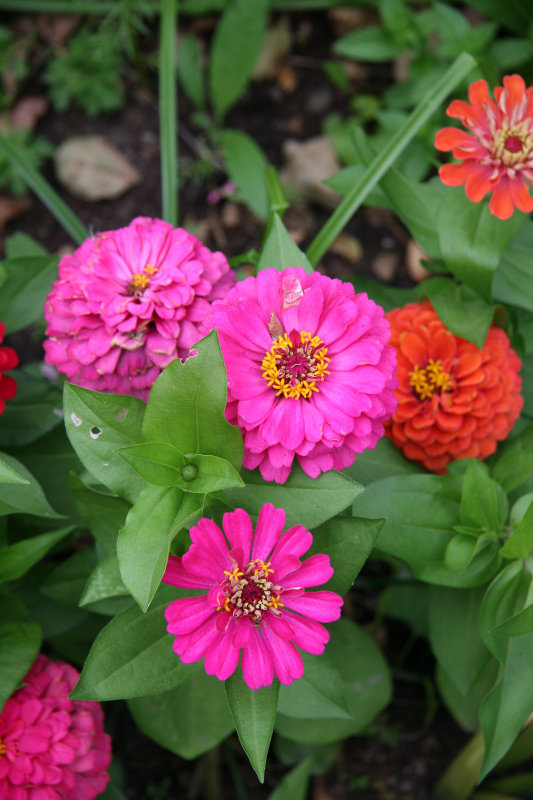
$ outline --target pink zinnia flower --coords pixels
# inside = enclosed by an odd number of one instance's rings
[[[330,591],[305,592],[305,588],[319,585],[329,580],[333,572],[328,555],[314,555],[303,562],[299,559],[312,545],[312,534],[299,524],[282,533],[286,513],[270,504],[262,506],[254,532],[250,516],[240,508],[223,516],[223,531],[211,520],[203,518],[190,531],[193,544],[182,559],[170,555],[163,581],[174,586],[207,590],[205,595],[174,600],[166,609],[167,631],[176,636],[173,648],[184,663],[191,663],[205,657],[204,663],[207,674],[215,674],[221,681],[229,678],[237,667],[241,650],[243,679],[252,690],[271,684],[275,675],[285,685],[303,676],[304,666],[298,649],[321,655],[330,635],[320,623],[339,619],[342,597]]]
[[[222,253],[210,251],[197,239],[183,229],[176,229],[162,220],[138,217],[125,228],[102,233],[85,241],[73,254],[65,256],[59,263],[59,278],[54,284],[45,304],[48,340],[44,344],[47,362],[53,364],[73,382],[91,389],[134,395],[146,400],[150,388],[162,369],[177,357],[186,358],[191,346],[199,340],[198,325],[209,313],[211,301],[222,297],[236,279]]]
[[[289,475],[295,455],[307,475],[314,477],[333,468],[341,469],[352,464],[357,453],[374,447],[384,432],[383,422],[389,418],[396,406],[395,350],[385,345],[391,335],[383,310],[364,294],[355,294],[353,286],[315,272],[310,275],[301,268],[289,268],[282,272],[272,269],[259,272],[257,278],[249,277],[230,290],[224,299],[213,304],[211,316],[201,330],[217,328],[228,376],[228,401],[225,418],[241,428],[244,441],[244,466],[251,469],[258,466],[264,479],[283,483]]]
[[[68,695],[77,683],[80,674],[71,666],[63,662],[53,662],[41,653],[24,679],[24,686],[15,692],[5,705],[0,715],[0,796],[6,800],[91,800],[104,792],[109,779],[107,772],[111,758],[110,738],[103,730],[103,713],[98,702],[69,700]]]
[[[503,87],[494,87],[494,97],[496,102],[489,97],[487,81],[479,80],[470,85],[468,94],[471,105],[461,100],[454,100],[447,109],[447,115],[460,120],[470,133],[451,127],[442,129],[436,134],[435,147],[442,151],[452,151],[454,158],[461,159],[460,164],[445,164],[439,170],[440,179],[448,186],[465,185],[466,196],[473,202],[478,202],[490,191],[492,195],[489,204],[490,212],[502,220],[512,216],[515,207],[524,212],[533,211],[533,199],[529,193],[528,183],[533,182],[533,87],[526,89],[524,80],[518,74],[503,77]]]

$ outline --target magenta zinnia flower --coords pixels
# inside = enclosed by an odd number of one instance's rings
[[[282,272],[272,269],[261,271],[256,278],[249,277],[230,290],[224,299],[213,304],[211,317],[201,329],[217,328],[228,376],[228,400],[226,415],[229,422],[240,426],[244,440],[244,466],[251,469],[258,466],[264,479],[283,483],[289,475],[295,455],[307,475],[314,477],[333,468],[341,469],[352,464],[357,453],[374,447],[384,432],[383,424],[396,408],[395,350],[386,345],[391,332],[383,310],[364,294],[355,294],[353,286],[315,272],[309,275],[301,268],[290,268]]]
[[[328,555],[314,555],[302,562],[300,558],[312,545],[312,534],[299,524],[282,533],[286,513],[270,504],[262,506],[254,532],[250,516],[240,508],[223,516],[223,531],[211,520],[203,518],[190,531],[192,545],[182,559],[170,555],[163,581],[174,586],[207,590],[205,595],[174,600],[166,609],[167,631],[176,636],[173,648],[184,663],[191,663],[205,657],[204,663],[207,674],[215,674],[221,681],[229,678],[237,667],[241,650],[243,679],[252,690],[271,684],[275,675],[285,685],[303,676],[303,662],[298,649],[321,655],[330,635],[320,623],[339,619],[342,597],[330,591],[305,592],[305,588],[322,584],[329,580],[333,572]]]
[[[102,233],[85,241],[73,254],[65,256],[59,263],[59,278],[54,284],[45,304],[48,340],[44,344],[47,362],[53,364],[73,382],[91,389],[134,395],[146,399],[150,388],[162,369],[178,357],[187,357],[191,346],[199,340],[198,326],[209,312],[212,300],[223,297],[236,278],[222,253],[209,251],[200,241],[183,229],[176,229],[162,220],[138,217],[125,228]]]
[[[23,687],[15,692],[5,705],[0,715],[0,796],[6,800],[91,800],[104,792],[109,779],[107,772],[111,758],[111,739],[103,730],[103,712],[98,702],[69,700],[68,695],[77,683],[80,674],[71,666],[63,662],[53,662],[41,653],[25,677]]]

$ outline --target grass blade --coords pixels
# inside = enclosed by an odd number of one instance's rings
[[[160,24],[159,75],[159,112],[161,168],[162,218],[174,226],[178,225],[178,177],[177,154],[177,89],[175,63],[175,39],[177,20],[177,10],[178,0],[162,0]]]
[[[66,231],[77,243],[81,243],[89,236],[89,232],[79,219],[37,170],[28,164],[18,146],[7,138],[0,135],[0,152],[7,158],[29,187],[51,212]]]
[[[342,230],[370,192],[377,184],[422,126],[440,105],[449,93],[459,84],[477,63],[468,53],[461,53],[453,63],[442,78],[436,83],[433,89],[419,104],[410,116],[391,139],[388,144],[375,158],[361,177],[354,185],[350,192],[339,205],[310,245],[307,255],[310,262],[315,265]]]

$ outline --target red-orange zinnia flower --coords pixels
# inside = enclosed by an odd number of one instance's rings
[[[14,397],[17,388],[16,381],[10,376],[3,373],[16,367],[19,363],[17,354],[12,348],[3,346],[0,349],[0,414],[5,410],[5,401]],[[5,330],[5,326],[0,321],[0,344],[3,340]]]
[[[507,219],[512,216],[515,207],[524,212],[533,211],[533,201],[526,180],[533,183],[533,86],[527,89],[521,75],[512,75],[503,77],[503,87],[494,87],[494,100],[488,95],[488,86],[486,80],[478,80],[470,85],[468,93],[471,105],[461,100],[454,100],[447,109],[447,115],[460,120],[472,133],[467,133],[454,127],[442,128],[436,135],[435,146],[440,151],[452,151],[454,158],[463,160],[458,164],[445,164],[438,170],[443,183],[449,186],[465,185],[466,196],[473,202],[479,202],[489,191],[493,193],[489,205],[491,213],[501,219]]]
[[[521,362],[504,331],[495,327],[490,328],[482,349],[450,332],[437,316],[429,301],[407,305],[386,314],[392,330],[389,344],[397,349],[399,387],[395,390],[398,406],[386,428],[386,433],[408,458],[435,472],[443,472],[450,461],[471,457],[484,459],[496,450],[497,442],[506,438],[520,414],[523,404],[520,392],[522,383],[519,373]]]

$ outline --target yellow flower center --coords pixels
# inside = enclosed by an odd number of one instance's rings
[[[318,336],[313,336],[309,333],[304,331],[300,332],[293,330],[290,334],[284,333],[275,340],[270,350],[266,353],[261,365],[262,371],[262,376],[275,391],[277,396],[283,396],[287,398],[310,398],[313,392],[319,392],[317,383],[324,380],[325,375],[329,374],[327,367],[330,360],[327,356],[327,348]]]
[[[157,267],[151,264],[147,264],[142,273],[134,273],[128,287],[129,293],[136,296],[140,296],[149,285],[151,276],[153,276],[157,271]]]
[[[6,753],[7,749],[6,745],[5,745],[1,739],[0,740],[0,757],[4,755]]]
[[[259,559],[249,562],[247,569],[240,570],[237,565],[230,571],[224,571],[225,579],[221,586],[217,599],[217,611],[225,611],[229,613],[236,619],[242,616],[250,617],[252,621],[259,621],[268,609],[277,615],[281,615],[279,608],[284,607],[280,601],[282,589],[268,578],[274,571],[270,566],[270,562],[266,563]]]
[[[453,385],[449,374],[443,371],[441,360],[437,360],[429,359],[428,363],[425,368],[420,369],[418,365],[409,374],[409,385],[413,387],[420,400],[430,399],[436,390],[440,393],[452,389]]]

